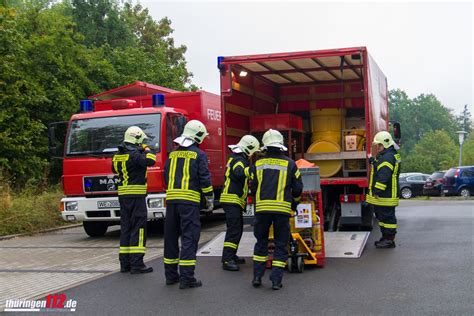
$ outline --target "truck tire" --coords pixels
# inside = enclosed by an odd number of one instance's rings
[[[99,237],[104,236],[107,231],[108,227],[108,223],[106,222],[96,222],[84,221],[83,223],[83,227],[87,235],[91,237]]]

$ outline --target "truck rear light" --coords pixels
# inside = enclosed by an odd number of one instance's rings
[[[253,204],[253,197],[252,196],[248,196],[247,199],[247,204]]]
[[[365,200],[365,195],[359,194],[343,194],[341,195],[340,196],[340,202],[343,203],[357,203],[361,202]]]

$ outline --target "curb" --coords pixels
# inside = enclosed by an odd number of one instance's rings
[[[0,236],[0,241],[5,240],[12,239],[18,237],[32,236],[33,235],[45,233],[55,231],[67,229],[77,227],[82,226],[82,224],[73,224],[71,225],[61,226],[33,232],[29,233],[14,234],[12,235]]]

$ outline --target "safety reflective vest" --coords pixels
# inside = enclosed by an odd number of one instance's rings
[[[170,153],[165,165],[164,172],[164,176],[165,184],[167,188],[166,193],[166,199],[168,203],[200,204],[201,198],[201,192],[206,195],[213,195],[213,188],[211,184],[211,179],[206,154],[194,144],[188,147],[180,147],[176,150]]]
[[[269,150],[265,157],[256,161],[255,166],[251,167],[252,188],[256,193],[256,213],[263,213],[267,212],[290,215],[292,214],[292,202],[299,199],[303,190],[303,186],[300,172],[293,160],[286,156],[280,151]]]
[[[241,154],[234,154],[228,159],[227,163],[225,175],[225,181],[223,191],[221,194],[220,201],[221,203],[230,204],[234,204],[238,205],[243,208],[245,208],[248,191],[249,163],[247,159]]]
[[[376,159],[371,168],[369,187],[369,189],[366,200],[369,204],[383,206],[397,206],[399,203],[399,179],[401,159],[399,154],[392,146],[378,154]]]
[[[118,185],[118,196],[127,196],[131,197],[138,196],[142,196],[147,194],[147,167],[155,164],[156,160],[156,155],[150,151],[146,152],[136,145],[127,143],[123,143],[118,146],[119,150],[119,153],[114,155],[112,161],[112,171],[117,174],[118,174],[120,182]]]

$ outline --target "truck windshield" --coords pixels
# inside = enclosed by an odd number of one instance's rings
[[[97,118],[75,120],[71,122],[67,142],[66,156],[87,155],[109,155],[118,151],[118,146],[123,140],[124,134],[127,128],[131,126],[138,126],[144,131],[148,138],[144,142],[153,149],[158,152],[160,149],[160,136],[161,114],[146,114],[142,115],[135,115]]]

